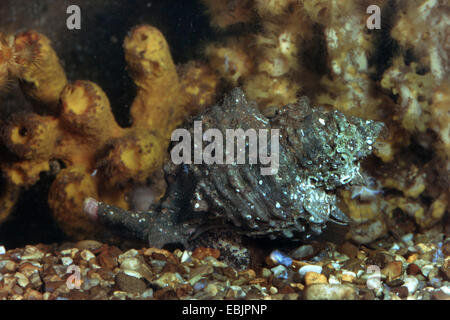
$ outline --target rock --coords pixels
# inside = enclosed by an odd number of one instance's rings
[[[299,272],[300,276],[303,278],[306,274],[308,272],[322,273],[322,267],[317,265],[306,265],[302,267],[301,267],[298,272]]]
[[[300,260],[310,257],[314,255],[314,247],[311,245],[303,245],[296,249],[291,252],[290,255],[293,259]]]
[[[430,272],[435,268],[432,264],[427,264],[423,266],[422,266],[421,270],[423,275],[426,277],[428,277]]]
[[[178,263],[178,260],[174,254],[169,251],[163,249],[153,248],[149,248],[144,251],[144,255],[150,257],[152,261],[153,260],[158,260],[165,261],[173,263]]]
[[[357,297],[356,289],[353,285],[345,284],[313,284],[307,287],[304,291],[304,298],[307,300],[355,300]]]
[[[118,262],[120,263],[127,258],[137,257],[136,256],[140,253],[135,249],[131,249],[118,256]]]
[[[397,278],[392,280],[387,280],[386,282],[387,286],[392,287],[399,287],[403,285],[404,283],[404,282],[401,278]]]
[[[208,294],[213,297],[216,296],[219,290],[216,284],[211,284],[213,283],[209,284],[205,287],[204,292]],[[235,288],[236,290],[233,289],[235,286],[230,287],[234,290],[232,291],[238,291],[240,288],[241,287],[237,287],[238,289]]]
[[[68,266],[72,264],[73,264],[73,262],[72,258],[68,257],[62,257],[61,260],[64,266]]]
[[[20,272],[16,272],[15,275],[16,278],[18,279],[17,282],[22,288],[25,288],[29,283],[29,281],[27,277],[21,273]]]
[[[6,273],[11,272],[11,273],[15,271],[17,268],[17,263],[13,261],[9,260],[2,260],[4,261],[0,261],[0,272],[4,272]]]
[[[134,271],[138,270],[141,264],[141,262],[138,258],[134,257],[130,257],[130,258],[124,258],[120,264],[120,268],[124,270],[134,270]]]
[[[305,283],[307,286],[318,283],[328,283],[327,280],[326,276],[322,274],[314,272],[307,272],[305,275]]]
[[[417,278],[413,276],[406,276],[404,280],[404,284],[403,286],[407,287],[409,294],[413,294],[417,289],[419,285],[419,282]]]
[[[191,256],[192,258],[192,252],[191,252],[187,250],[184,250],[182,254],[180,260],[181,263],[184,263],[192,261]]]
[[[153,290],[154,289],[150,288],[146,290],[141,294],[142,299],[143,298],[152,298],[153,296]]]
[[[409,255],[406,261],[406,262],[410,263],[414,263],[418,258],[420,256],[416,253],[412,253],[414,254]]]
[[[391,291],[392,293],[396,294],[399,298],[403,299],[408,297],[409,292],[408,288],[404,286],[399,286],[401,287],[392,288]]]
[[[25,248],[25,249],[21,258],[23,260],[38,260],[44,257],[44,252],[41,251],[37,248],[33,246],[29,245],[28,244]]]
[[[90,251],[86,249],[82,251],[81,251],[80,255],[83,260],[88,261],[96,257],[95,256],[91,251]]]
[[[402,266],[402,262],[400,261],[393,261],[389,263],[388,264],[381,272],[386,276],[388,280],[391,280],[396,278],[400,276],[403,272]]]
[[[356,274],[354,272],[348,271],[347,272],[346,270],[342,272],[341,280],[344,282],[353,282],[356,278]]]
[[[186,283],[179,273],[171,273],[167,272],[163,274],[159,277],[159,278],[151,282],[151,284],[160,288],[168,288],[172,289],[176,287],[181,284],[185,284]]]
[[[93,240],[81,240],[83,241],[78,241],[75,245],[76,248],[81,250],[85,250],[94,251],[101,247],[103,244],[97,241]]]
[[[117,265],[117,257],[112,256],[109,252],[104,251],[98,255],[97,260],[99,264],[101,267],[109,270],[113,270]]]
[[[432,299],[435,300],[450,300],[450,294],[448,294],[444,292],[441,290],[437,291],[432,294]]]
[[[271,270],[270,270],[267,268],[263,268],[261,272],[261,276],[265,278],[267,278],[271,276]]]
[[[420,267],[413,263],[410,263],[407,268],[407,274],[410,275],[414,276],[420,274],[421,272],[421,271]]]
[[[272,273],[273,273],[275,278],[283,279],[287,279],[288,277],[288,271],[286,267],[282,265],[278,265],[278,266],[271,268]]]
[[[43,298],[43,294],[36,290],[29,288],[27,288],[24,294],[24,299],[27,300],[42,300]]]
[[[192,269],[189,275],[190,278],[199,277],[203,277],[212,273],[213,273],[214,269],[212,266],[206,265],[202,265],[193,269]]]
[[[116,282],[120,289],[125,292],[141,294],[142,293],[147,289],[146,285],[144,281],[135,277],[130,276],[121,272],[116,275]]]
[[[82,290],[86,290],[86,291],[91,289],[96,286],[99,285],[100,281],[99,279],[95,278],[93,279],[87,279],[84,281],[83,282],[81,288]]]

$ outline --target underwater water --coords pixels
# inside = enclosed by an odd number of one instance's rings
[[[0,250],[1,273],[7,275],[21,266],[8,264],[9,258],[41,261],[48,252],[66,267],[75,265],[114,272],[110,281],[120,288],[88,279],[82,288],[56,287],[54,276],[64,283],[68,275],[38,270],[44,285],[31,282],[14,291],[17,297],[51,299],[264,299],[449,299],[450,99],[450,36],[449,32],[450,8],[444,0],[317,1],[313,0],[211,0],[103,1],[3,0],[0,7]],[[13,288],[0,278],[0,298],[11,298]],[[380,275],[377,283],[369,283],[373,269]],[[225,278],[235,281],[227,286]]]

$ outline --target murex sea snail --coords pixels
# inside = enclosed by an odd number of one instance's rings
[[[279,161],[277,174],[261,175],[261,164],[175,164],[169,160],[164,169],[168,188],[160,203],[151,206],[147,211],[129,212],[88,198],[85,202],[85,212],[95,220],[121,234],[148,241],[151,247],[160,247],[175,243],[185,245],[204,230],[219,229],[230,229],[240,234],[252,237],[284,238],[297,239],[307,234],[320,234],[329,220],[345,224],[350,220],[337,206],[336,189],[345,185],[363,183],[359,161],[371,153],[372,146],[384,125],[379,122],[346,116],[337,110],[327,110],[321,107],[311,108],[308,98],[302,97],[297,102],[280,108],[272,118],[265,117],[258,109],[256,103],[247,101],[241,89],[235,88],[225,97],[222,105],[214,105],[187,123],[189,132],[193,132],[193,120],[202,121],[204,129],[216,128],[223,132],[227,129],[279,129]]]

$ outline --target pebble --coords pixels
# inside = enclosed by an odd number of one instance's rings
[[[135,257],[139,254],[137,250],[133,249],[132,249],[130,250],[129,250],[120,255],[119,255],[118,259],[119,263],[123,263],[121,262],[127,258],[130,258]]]
[[[407,259],[406,262],[409,263],[413,263],[417,260],[419,255],[416,253],[411,254]]]
[[[330,275],[328,279],[329,284],[340,284],[340,282],[336,276],[334,275]]]
[[[94,251],[100,248],[103,244],[97,241],[93,240],[80,240],[82,241],[78,241],[75,245],[75,248],[78,249],[83,250],[87,250]]]
[[[62,257],[61,260],[63,264],[63,265],[68,266],[72,264],[73,264],[73,262],[72,258],[68,257]]]
[[[392,288],[391,292],[395,294],[400,298],[403,299],[408,297],[409,293],[409,291],[407,287],[403,286],[400,287]]]
[[[190,274],[190,278],[193,278],[198,276],[201,277],[208,275],[212,273],[213,273],[214,269],[212,266],[206,265],[202,265],[191,270]]]
[[[356,279],[356,275],[355,273],[350,271],[344,270],[342,273],[342,278],[341,276],[342,281],[347,282],[352,282]]]
[[[150,289],[145,290],[141,295],[142,298],[153,298],[153,290],[152,288],[148,288]]]
[[[122,291],[132,293],[139,293],[139,294],[143,293],[146,289],[146,285],[144,281],[135,277],[132,277],[121,272],[116,275],[115,279],[117,284]]]
[[[412,242],[414,236],[413,233],[409,233],[402,236],[402,241],[403,241],[409,245],[410,245],[414,244]]]
[[[174,288],[180,284],[184,284],[186,283],[179,273],[175,272],[176,273],[169,272],[165,272],[167,273],[162,274],[159,278],[151,282],[152,285],[155,285],[161,288],[167,288],[165,287]]]
[[[204,290],[207,293],[212,296],[216,296],[218,292],[218,290],[217,285],[213,284],[208,284]],[[241,287],[234,287],[235,290],[233,290],[233,287],[232,285],[231,289],[234,291],[238,290]]]
[[[69,256],[73,259],[75,256],[77,252],[78,254],[79,250],[78,248],[70,248],[72,249],[68,249],[61,251],[62,256],[63,255],[71,255]]]
[[[141,262],[138,258],[132,257],[130,258],[126,258],[121,261],[120,265],[121,269],[126,270],[134,270],[134,271],[138,270],[141,264]]]
[[[304,293],[304,298],[307,300],[355,300],[357,297],[356,290],[354,286],[347,284],[313,284],[313,285],[306,287]]]
[[[192,252],[186,250],[184,251],[183,252],[181,256],[181,263],[186,263],[192,261],[191,256],[192,256]]]
[[[424,276],[427,277],[434,268],[434,266],[430,264],[429,264],[422,266],[421,271]]]
[[[270,277],[272,273],[270,272],[272,271],[267,268],[263,268],[261,273],[262,277],[266,278]]]
[[[402,274],[403,270],[401,261],[391,261],[382,271],[382,272],[389,280],[394,279],[398,277]]]
[[[6,252],[6,250],[4,246],[0,246],[0,255],[4,255]]]
[[[300,260],[312,256],[314,253],[314,247],[311,245],[303,245],[296,249],[291,252],[290,255],[293,259]]]
[[[305,284],[308,286],[313,284],[322,283],[328,283],[326,276],[322,274],[314,272],[307,272],[305,275]]]
[[[83,260],[88,261],[91,259],[95,258],[95,255],[90,251],[86,249],[82,251],[81,251],[80,255]]]
[[[139,273],[139,272],[132,270],[124,270],[123,273],[131,277],[137,278],[139,279],[143,278],[142,274]]]
[[[16,278],[18,279],[17,282],[21,287],[25,288],[29,283],[29,279],[24,275],[22,273],[16,272],[15,275]]]
[[[278,266],[271,268],[272,273],[273,273],[275,278],[282,279],[287,279],[288,277],[288,271],[286,267],[282,265],[278,265]]]
[[[21,258],[23,260],[38,260],[44,257],[44,252],[41,251],[37,248],[33,246],[27,245],[25,248],[25,249]]]
[[[322,267],[317,265],[306,265],[302,267],[301,267],[298,272],[299,272],[300,276],[303,278],[307,272],[314,272],[319,274],[322,273]]]
[[[31,288],[27,288],[24,294],[24,299],[27,300],[42,300],[43,298],[43,294],[38,291]]]
[[[419,274],[421,273],[421,269],[416,264],[412,263],[410,263],[407,268],[407,274],[410,275],[414,276]]]
[[[94,287],[98,285],[99,285],[100,281],[99,279],[89,279],[89,278],[82,282],[81,289],[85,290],[89,290]]]
[[[416,277],[412,276],[406,276],[404,280],[404,282],[403,286],[407,287],[408,289],[409,294],[413,294],[417,289],[419,285],[419,281]]]

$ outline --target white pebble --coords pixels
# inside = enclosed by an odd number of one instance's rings
[[[424,276],[427,277],[428,277],[429,273],[434,269],[434,266],[430,264],[428,264],[421,267],[421,271]]]
[[[405,234],[402,238],[402,239],[404,242],[408,242],[413,240],[413,233],[407,233],[409,234]]]
[[[123,273],[129,276],[134,277],[139,279],[143,277],[142,276],[139,272],[132,270],[124,270]]]
[[[340,282],[336,276],[332,275],[330,275],[328,280],[329,284],[340,284]]]
[[[63,264],[63,265],[68,266],[72,264],[73,262],[73,260],[69,257],[62,257],[61,260]]]
[[[317,265],[305,265],[299,269],[299,273],[301,277],[304,277],[307,272],[314,272],[320,274],[321,274],[322,270],[322,267]]]
[[[2,255],[6,253],[6,251],[4,246],[0,246],[0,255]]]
[[[80,254],[81,258],[86,261],[90,261],[88,260],[95,258],[95,255],[93,253],[88,250],[83,250]]]
[[[125,258],[121,263],[120,265],[121,269],[126,270],[130,270],[134,271],[138,270],[141,264],[140,260],[136,258]]]
[[[192,252],[185,250],[182,255],[181,258],[181,263],[190,262],[191,260],[191,258]]]
[[[442,286],[440,289],[441,291],[448,295],[450,295],[450,287],[448,286]]]
[[[417,289],[419,284],[419,282],[417,278],[413,276],[406,276],[404,282],[404,286],[408,288],[408,290],[409,294],[413,294]]]

